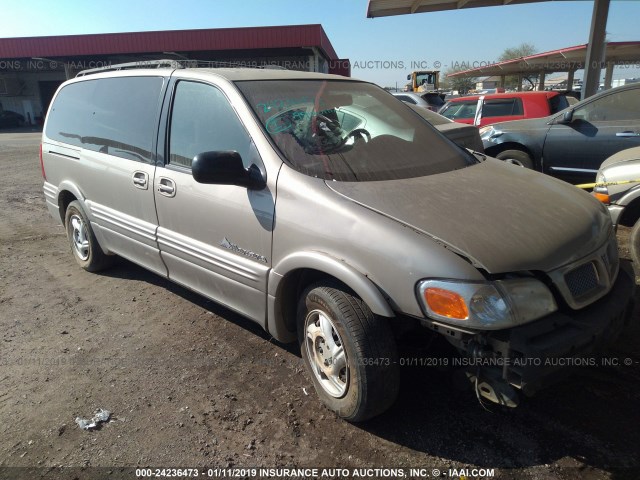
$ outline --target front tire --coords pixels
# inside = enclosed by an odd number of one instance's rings
[[[96,239],[90,224],[79,202],[75,200],[68,205],[65,215],[65,226],[73,255],[77,263],[84,269],[90,272],[95,272],[106,268],[112,265],[114,257],[105,254]]]
[[[385,320],[374,315],[365,303],[351,292],[336,283],[323,282],[308,287],[301,296],[298,307],[298,336],[303,360],[313,382],[316,392],[325,405],[343,419],[354,422],[363,421],[382,413],[394,403],[399,389],[399,376],[396,347],[393,335]]]
[[[496,155],[496,158],[511,163],[530,169],[533,169],[534,166],[533,161],[529,154],[521,150],[511,149],[513,150],[506,150]]]

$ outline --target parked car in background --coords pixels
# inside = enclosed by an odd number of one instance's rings
[[[466,96],[448,100],[438,113],[457,122],[481,126],[504,121],[544,117],[560,111],[569,106],[566,97],[558,92],[546,91],[519,92]]]
[[[4,128],[17,127],[23,125],[25,120],[24,116],[15,112],[7,110],[3,110],[0,114],[0,128]]]
[[[398,92],[392,92],[392,94],[405,103],[423,108],[436,112],[445,104],[445,102],[442,95],[434,92],[426,93]]]
[[[408,106],[414,110],[443,134],[460,146],[478,152],[484,152],[483,143],[480,137],[478,129],[474,126],[457,123],[430,110],[413,105]]]
[[[577,103],[561,112],[544,118],[498,123],[481,129],[480,133],[484,143],[485,151],[488,155],[540,171],[573,183],[581,183],[593,180],[602,162],[608,157],[622,150],[640,145],[640,82],[607,90]]]
[[[501,93],[505,93],[505,89],[503,88],[493,88],[489,89],[477,90],[473,92],[468,92],[479,95],[483,95]]]
[[[632,228],[629,247],[636,269],[640,274],[640,146],[621,151],[613,155],[603,162],[597,174],[595,187],[593,193],[601,202],[608,206],[614,225],[621,225]]]

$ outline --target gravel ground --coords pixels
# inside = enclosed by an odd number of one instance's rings
[[[609,353],[620,365],[582,368],[566,382],[524,401],[518,409],[508,411],[480,406],[472,391],[455,389],[450,369],[403,367],[400,397],[389,413],[363,424],[353,425],[340,420],[321,406],[302,367],[297,347],[280,345],[250,322],[209,301],[125,261],[99,275],[85,272],[74,263],[62,228],[46,213],[38,158],[39,133],[0,133],[0,168],[3,180],[0,196],[0,478],[16,478],[21,471],[5,467],[110,467],[108,478],[117,478],[118,467],[136,466],[179,467],[410,467],[437,468],[449,476],[460,477],[448,469],[494,468],[497,477],[518,479],[593,478],[631,478],[639,466],[638,429],[640,332],[636,321]],[[78,429],[74,417],[90,417],[99,406],[113,412],[111,421],[91,433]],[[420,337],[402,347],[404,354],[427,357],[437,354],[441,347]],[[98,470],[63,471],[72,478],[95,478]],[[627,229],[620,231],[621,255],[628,259]],[[632,366],[624,366],[624,358],[632,359]],[[32,475],[45,475],[43,468]]]

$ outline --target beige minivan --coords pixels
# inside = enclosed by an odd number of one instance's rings
[[[53,217],[64,223],[75,260],[87,271],[103,270],[118,255],[224,305],[258,323],[280,342],[298,341],[308,373],[322,402],[346,420],[363,421],[386,410],[397,398],[400,365],[395,342],[401,331],[422,327],[445,337],[466,366],[470,383],[484,398],[513,407],[521,393],[532,394],[558,373],[539,359],[584,355],[612,341],[629,318],[634,284],[618,259],[615,233],[606,208],[593,197],[555,179],[461,148],[441,134],[420,115],[374,84],[343,77],[314,73],[253,69],[198,69],[162,62],[120,65],[84,73],[60,86],[49,109],[42,138],[41,159],[46,203]]]

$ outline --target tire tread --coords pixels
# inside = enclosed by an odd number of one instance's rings
[[[302,295],[302,299],[306,298],[311,292],[318,290],[331,299],[339,312],[345,325],[350,333],[350,340],[359,355],[363,358],[379,359],[384,358],[389,358],[389,365],[375,365],[365,362],[362,366],[365,378],[364,385],[366,389],[360,392],[361,397],[360,408],[345,418],[352,422],[364,421],[381,413],[390,407],[395,401],[399,388],[399,376],[395,340],[387,321],[373,314],[364,301],[340,284],[326,281],[310,285]]]

